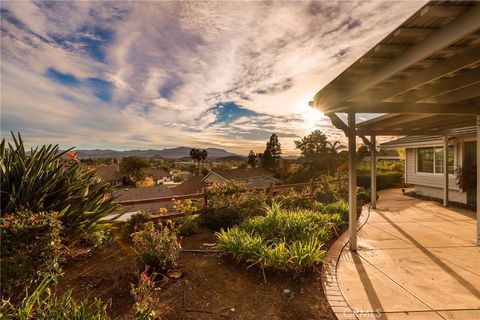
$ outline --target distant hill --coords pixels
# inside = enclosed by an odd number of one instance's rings
[[[91,150],[76,150],[80,158],[120,158],[132,156],[137,156],[149,158],[177,159],[186,158],[190,158],[189,152],[193,148],[181,146],[183,147],[167,148],[160,150],[149,149],[147,150],[139,150],[119,151],[106,149],[106,150],[97,149]],[[206,148],[209,159],[214,159],[228,157],[239,157],[239,155],[220,148]]]

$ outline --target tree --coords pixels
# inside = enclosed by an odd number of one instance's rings
[[[266,148],[261,158],[261,163],[262,167],[271,169],[272,168],[276,168],[278,165],[279,161],[281,157],[281,145],[279,142],[278,137],[275,133],[273,134],[272,134],[269,140],[266,145]]]
[[[257,154],[254,153],[251,149],[248,155],[247,161],[247,165],[250,165],[251,168],[255,168],[257,164]]]
[[[315,130],[308,135],[304,137],[299,141],[294,141],[296,148],[300,150],[303,160],[304,164],[308,166],[310,170],[316,170],[323,171],[328,170],[329,158],[329,147],[327,137],[323,132],[319,130]]]
[[[150,163],[147,159],[140,157],[133,156],[131,157],[124,157],[120,163],[120,173],[130,179],[134,180],[136,182],[143,180],[146,176],[146,170],[150,167]]]
[[[199,162],[201,166],[201,170],[200,171],[204,170],[203,169],[204,164],[208,156],[208,154],[207,150],[201,150],[199,153]]]
[[[190,150],[190,156],[194,162],[195,170],[197,174],[201,172],[203,168],[203,166],[208,156],[208,154],[207,150],[202,150],[194,148]]]
[[[362,161],[365,156],[369,156],[370,152],[369,148],[365,145],[363,145],[359,147],[357,151],[357,159],[360,161]]]
[[[334,169],[338,162],[339,157],[338,150],[343,147],[339,141],[334,141],[333,143],[329,141],[327,141],[327,146],[329,154],[328,174],[330,175],[330,171],[332,167]]]

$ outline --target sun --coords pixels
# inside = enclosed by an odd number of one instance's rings
[[[317,129],[318,129],[318,125],[323,115],[323,113],[318,110],[307,105],[301,107],[300,112],[301,115],[303,119],[303,123],[302,127],[307,130],[309,131],[313,131]]]

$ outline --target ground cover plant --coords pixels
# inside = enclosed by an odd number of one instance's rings
[[[263,270],[268,269],[273,269],[298,273],[317,266],[323,259],[326,253],[324,245],[333,235],[335,231],[344,222],[340,213],[321,213],[314,211],[301,209],[293,210],[283,209],[280,203],[275,203],[265,208],[265,216],[252,217],[246,220],[240,225],[216,233],[219,247],[239,261],[245,261],[252,266],[257,265]]]

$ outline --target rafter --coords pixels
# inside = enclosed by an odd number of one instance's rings
[[[428,37],[419,43],[411,47],[398,57],[370,74],[359,82],[343,87],[335,86],[333,95],[330,99],[328,92],[333,86],[326,87],[328,93],[322,93],[323,90],[318,93],[315,98],[315,105],[320,108],[325,112],[337,112],[336,107],[344,101],[353,96],[362,92],[404,70],[416,63],[423,60],[453,44],[464,36],[474,32],[480,28],[480,6],[475,6],[470,8],[460,17],[444,27],[434,32]],[[405,88],[396,88],[392,93],[399,93],[420,85],[451,72],[462,68],[470,64],[466,60],[458,62],[459,66],[456,68],[450,65],[451,71],[442,69],[442,73],[434,76],[429,75],[426,81],[419,81],[416,86],[404,82]],[[480,51],[477,45],[473,51],[466,50],[473,57],[476,62],[480,60]],[[431,73],[439,73],[438,68],[433,68],[425,71]],[[447,60],[452,60],[463,54],[461,53]],[[336,79],[344,79],[342,75]],[[334,80],[335,83],[342,80]],[[417,76],[413,75],[408,78]]]
[[[372,104],[373,103],[353,102],[345,103],[340,107],[338,107],[336,112],[345,112],[368,113],[391,113],[414,114],[449,115],[475,115],[480,114],[480,105],[475,105],[467,104],[469,105],[450,104],[428,103],[397,103],[383,102]]]

